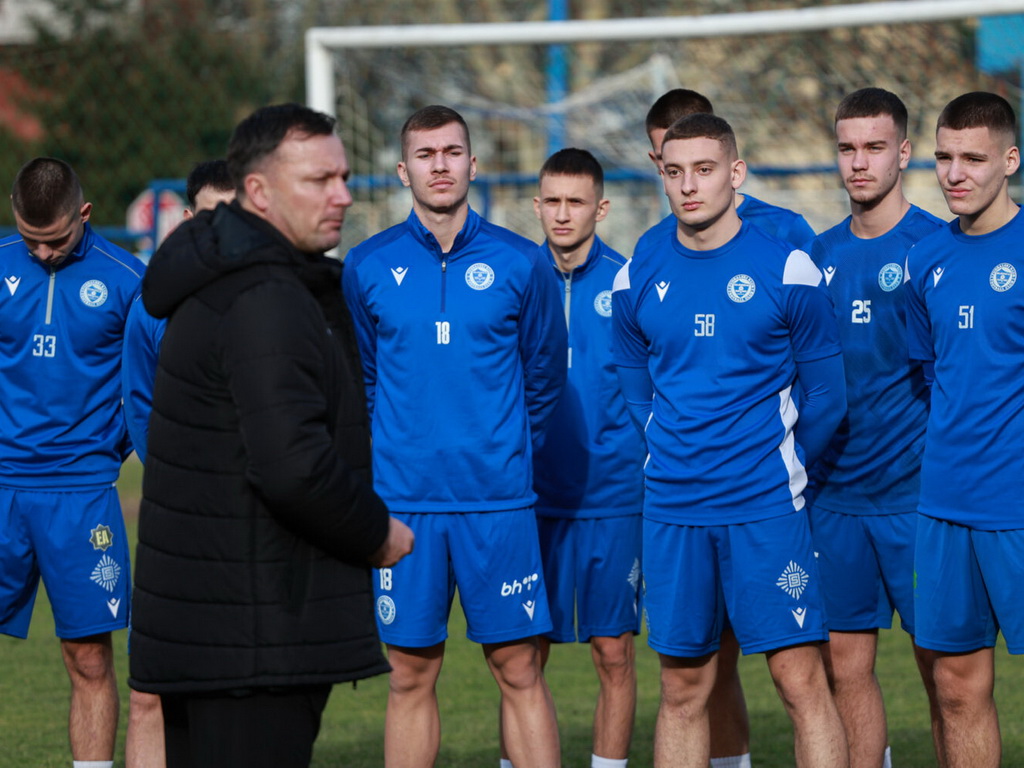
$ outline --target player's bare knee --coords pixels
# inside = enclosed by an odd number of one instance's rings
[[[135,719],[141,717],[151,716],[162,713],[162,708],[160,696],[131,689],[129,695],[129,706],[130,718]]]
[[[605,637],[591,639],[592,648],[596,668],[600,678],[615,682],[626,682],[635,678],[635,651],[632,634],[613,638]]]
[[[112,649],[109,642],[86,640],[74,640],[72,641],[62,641],[62,652],[66,668],[73,684],[107,684],[115,678]]]

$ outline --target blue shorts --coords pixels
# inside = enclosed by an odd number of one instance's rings
[[[633,516],[578,519],[537,517],[537,521],[545,579],[553,628],[546,636],[554,642],[588,641],[592,637],[617,637],[627,632],[639,633],[638,605],[642,532],[642,516]]]
[[[57,636],[66,639],[80,638],[124,628],[128,622],[130,594],[129,548],[117,492],[113,486],[95,489],[68,491],[43,491],[0,488],[0,633],[23,638],[27,636],[40,577],[44,582],[54,615]]]
[[[853,515],[812,508],[809,515],[830,631],[862,631],[892,627],[893,610],[899,611],[902,629],[914,635],[913,588],[914,550],[918,516],[916,512],[890,515]]]
[[[827,639],[823,602],[806,513],[802,511],[755,522],[717,526],[681,526],[644,520],[643,548],[644,600],[651,647],[663,654],[680,657],[700,657],[718,649],[726,611],[743,652],[749,654]]]
[[[533,508],[479,513],[392,513],[412,528],[416,538],[414,551],[392,568],[374,570],[374,585],[378,625],[382,640],[391,645],[410,648],[429,647],[445,641],[451,604],[456,586],[467,622],[467,637],[477,643],[508,642],[547,633],[551,628]]]
[[[915,640],[922,647],[945,652],[968,652],[995,645],[997,633],[1002,629],[1010,654],[1024,654],[1024,603],[1018,590],[1024,579],[1024,530],[983,531],[919,515],[915,563],[916,580],[915,603],[917,633]]]

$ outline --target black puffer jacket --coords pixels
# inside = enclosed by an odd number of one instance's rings
[[[388,525],[387,508],[371,488],[369,435],[361,371],[351,320],[340,293],[340,263],[296,251],[270,224],[233,204],[202,215],[178,229],[157,252],[144,279],[143,300],[151,315],[169,318],[156,378],[140,519],[130,658],[130,685],[145,692],[166,693],[328,683],[362,678],[388,671],[376,632],[367,557],[385,541]]]

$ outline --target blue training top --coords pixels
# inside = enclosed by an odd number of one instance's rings
[[[707,251],[685,249],[673,232],[649,241],[617,275],[614,288],[615,363],[624,368],[647,368],[654,388],[653,411],[646,430],[647,446],[645,517],[661,522],[685,525],[720,525],[755,521],[802,509],[806,479],[802,453],[793,435],[798,413],[791,394],[798,364],[838,356],[840,348],[834,313],[820,273],[806,253],[798,251],[744,221],[737,235],[721,247]]]
[[[565,274],[553,263],[551,273],[556,285],[564,291],[565,318],[569,336],[568,373],[565,388],[549,422],[544,443],[534,460],[534,486],[538,497],[536,508],[538,516],[581,519],[641,514],[643,498],[643,463],[646,451],[643,442],[626,409],[612,357],[612,287],[616,273],[627,260],[596,237],[584,263]],[[540,247],[542,260],[553,261],[547,242]]]
[[[126,423],[133,446],[140,460],[145,463],[147,452],[149,418],[152,407],[154,383],[161,344],[168,319],[157,319],[148,314],[142,301],[137,299],[130,309],[125,328],[122,367],[122,385]]]
[[[846,514],[902,514],[916,511],[920,484],[920,464],[928,412],[928,395],[920,363],[909,360],[906,339],[905,291],[903,285],[905,255],[917,241],[941,228],[943,221],[913,205],[894,228],[879,237],[861,240],[850,231],[851,217],[819,236],[811,247],[811,256],[823,273],[834,302],[843,350],[847,386],[848,410],[827,451],[810,470],[810,486],[816,507]]]
[[[545,424],[560,395],[566,375],[566,329],[558,289],[534,242],[489,223],[470,209],[466,222],[447,254],[413,212],[407,220],[371,238],[348,252],[343,277],[344,294],[355,322],[372,421],[374,487],[392,510],[403,512],[488,512],[533,506],[531,441],[541,443]]]
[[[991,233],[973,236],[962,233],[958,218],[912,247],[907,259],[907,318],[910,356],[916,360],[934,361],[934,379],[922,467],[919,512],[981,530],[1024,529],[1024,502],[1017,483],[1024,477],[1024,280],[1024,216],[1019,211],[1011,221]]]
[[[130,451],[121,404],[120,367],[125,320],[132,302],[137,295],[144,266],[136,257],[99,236],[86,223],[81,241],[62,263],[53,269],[31,256],[20,234],[0,240],[0,266],[5,282],[0,292],[0,379],[4,391],[0,411],[0,486],[30,489],[48,488],[71,489],[110,485],[116,481],[122,461]]]

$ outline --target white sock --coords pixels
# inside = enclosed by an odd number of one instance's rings
[[[514,768],[512,762],[507,759],[501,758],[499,764],[499,768]]]
[[[884,755],[883,764],[882,768],[892,768],[891,755],[891,747],[887,745]]]
[[[712,768],[752,768],[751,756],[749,752],[741,755],[716,758],[712,758],[710,762]]]
[[[591,768],[626,768],[628,762],[628,758],[624,759],[617,759],[605,758],[592,754],[591,761]]]
[[[73,761],[73,768],[113,768],[113,760],[108,761]]]

